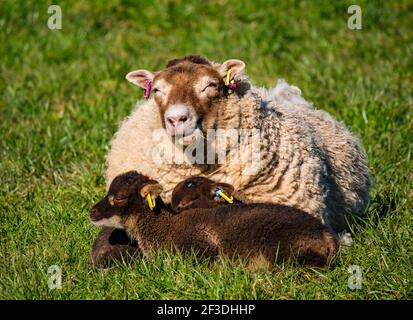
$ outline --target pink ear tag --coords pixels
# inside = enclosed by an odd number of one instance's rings
[[[145,99],[149,99],[150,95],[151,87],[151,82],[150,80],[146,80],[146,86],[144,90],[144,97]]]
[[[231,90],[235,90],[237,86],[237,85],[234,81],[233,79],[229,85],[229,89]]]

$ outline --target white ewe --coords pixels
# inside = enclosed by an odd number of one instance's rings
[[[254,87],[243,73],[246,64],[239,60],[229,60],[221,64],[213,63],[196,55],[170,61],[165,69],[154,73],[144,70],[133,71],[126,76],[129,81],[145,89],[151,83],[153,95],[149,100],[139,103],[133,112],[121,125],[112,142],[112,147],[107,157],[107,187],[117,175],[132,170],[136,170],[157,180],[164,188],[163,198],[170,202],[171,191],[177,183],[192,175],[208,175],[211,179],[231,184],[253,201],[283,204],[301,209],[319,218],[336,234],[349,231],[348,221],[354,215],[362,214],[368,200],[370,177],[364,150],[358,139],[342,124],[323,111],[315,109],[301,97],[301,90],[282,81],[272,90]],[[227,154],[235,150],[235,161],[226,161],[219,163],[204,162],[194,164],[192,154],[194,146],[208,148],[214,152],[213,161],[220,152]],[[240,139],[235,148],[226,143],[221,145],[207,134],[209,129],[228,129],[239,133],[243,130],[247,132],[247,139]],[[184,150],[183,160],[176,156],[180,150]],[[254,135],[257,131],[259,139],[253,141]]]

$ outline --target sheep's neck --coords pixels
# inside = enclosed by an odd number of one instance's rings
[[[174,227],[174,222],[171,214],[167,210],[163,209],[156,213],[148,208],[144,208],[140,214],[135,214],[128,217],[125,223],[127,231],[133,239],[137,240],[140,247],[145,253],[150,247],[154,247],[165,243],[169,241]]]
[[[227,98],[220,101],[218,108],[216,108],[217,112],[217,127],[221,129],[255,129],[260,128],[261,124],[260,112],[259,111],[261,104],[260,98],[251,91],[249,91],[241,97],[235,94],[230,94]]]
[[[249,180],[253,181],[257,176],[253,173],[267,165],[269,165],[268,161],[272,162],[271,166],[274,167],[279,159],[275,158],[268,160],[262,158],[267,152],[268,145],[277,145],[279,137],[278,133],[280,122],[278,113],[272,109],[266,108],[259,93],[254,89],[249,89],[243,95],[231,94],[226,98],[219,102],[218,108],[215,107],[217,120],[216,127],[224,130],[223,134],[231,136],[225,145],[216,143],[212,146],[221,150],[212,150],[218,160],[219,154],[224,161],[218,162],[218,165],[207,169],[204,173],[209,177],[218,180],[230,183],[237,189],[241,190],[250,184]],[[238,139],[234,144],[232,138],[234,133],[225,130],[237,130],[238,135]],[[250,174],[245,174],[248,170],[252,170]],[[222,158],[223,150],[225,153],[225,158]],[[225,150],[222,149],[224,145]]]

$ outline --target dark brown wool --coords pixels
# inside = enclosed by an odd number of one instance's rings
[[[178,214],[173,214],[158,197],[156,212],[149,210],[144,194],[145,190],[156,196],[162,191],[158,183],[136,172],[136,170],[116,177],[111,186],[107,195],[96,205],[91,209],[91,219],[97,224],[101,221],[118,224],[125,228],[132,238],[137,240],[140,248],[146,255],[150,250],[160,247],[175,247],[184,252],[194,250],[203,256],[216,256],[221,254],[231,258],[240,257],[248,257],[250,262],[262,260],[269,264],[294,257],[302,264],[314,266],[323,266],[329,264],[336,251],[336,244],[333,236],[317,219],[300,210],[280,205],[262,204],[240,204],[232,206],[220,206],[212,208],[193,208],[185,210]]]
[[[194,55],[189,55],[191,56],[186,56],[182,58],[174,59],[171,60],[167,62],[166,68],[168,68],[176,65],[183,62],[188,61],[197,64],[201,64],[210,65],[210,62],[206,59],[200,56]]]

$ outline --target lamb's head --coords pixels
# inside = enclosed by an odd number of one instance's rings
[[[163,124],[169,135],[185,146],[194,142],[202,136],[206,136],[207,129],[216,129],[217,112],[219,112],[219,106],[228,96],[229,89],[225,84],[227,72],[230,71],[230,81],[239,78],[245,67],[244,62],[234,59],[228,60],[221,64],[213,63],[199,56],[190,56],[169,61],[165,69],[155,72],[144,70],[136,70],[127,74],[126,79],[137,86],[145,88],[150,80],[155,102],[159,107]]]
[[[132,215],[136,215],[146,211],[148,206],[147,201],[148,192],[153,199],[156,199],[162,191],[161,185],[155,181],[135,171],[130,171],[116,177],[113,181],[106,196],[90,210],[90,218],[94,225],[112,227],[119,229],[124,229],[126,220]]]
[[[220,196],[217,195],[217,191],[221,190],[226,196],[231,197],[234,192],[234,188],[232,185],[224,183],[218,183],[204,177],[198,176],[193,176],[177,184],[172,193],[172,198],[171,207],[176,212],[191,208],[205,208],[218,206],[223,204],[226,200]]]

